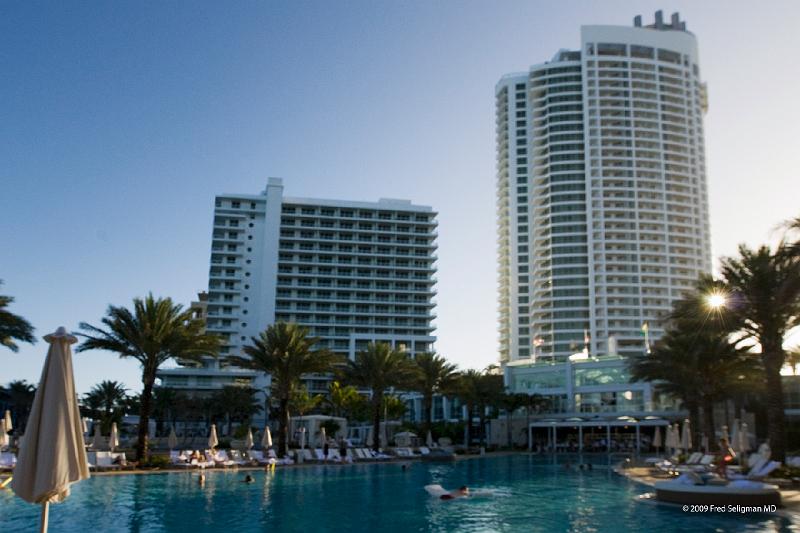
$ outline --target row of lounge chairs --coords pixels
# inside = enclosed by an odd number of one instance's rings
[[[710,454],[704,454],[699,451],[690,455],[684,464],[669,460],[656,462],[652,465],[660,471],[672,475],[677,475],[689,472],[702,473],[711,471],[717,466],[713,464],[715,456]],[[779,461],[769,461],[769,457],[754,453],[748,457],[747,474],[741,474],[741,467],[735,466],[728,467],[729,473],[728,478],[734,480],[762,480],[782,465]]]
[[[326,457],[322,448],[290,450],[287,458],[279,459],[274,450],[263,451],[257,450],[244,451],[234,450],[206,450],[202,453],[189,450],[183,451],[170,451],[170,464],[175,467],[184,468],[203,468],[292,464],[296,462],[311,463],[348,463],[368,461],[379,461],[397,458],[418,458],[431,452],[427,447],[421,447],[418,454],[410,448],[395,448],[392,455],[386,453],[382,450],[376,451],[366,448],[348,448],[343,457],[337,448],[330,448]]]

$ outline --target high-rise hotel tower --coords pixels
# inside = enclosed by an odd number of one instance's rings
[[[643,324],[648,324],[651,340],[663,333],[658,321],[700,274],[711,270],[703,116],[706,109],[706,90],[701,77],[696,39],[676,13],[666,22],[658,11],[653,24],[643,26],[639,16],[632,26],[582,26],[580,50],[560,50],[551,61],[532,66],[527,72],[503,76],[496,88],[498,241],[499,245],[500,362],[540,357],[559,360],[587,346],[592,355],[605,354],[608,337],[615,337],[618,354],[641,353],[644,347]]]
[[[163,385],[191,391],[215,390],[230,384],[249,385],[264,390],[263,375],[229,366],[228,355],[242,355],[244,346],[267,327],[278,321],[293,322],[308,328],[311,335],[320,338],[318,346],[351,359],[370,342],[386,342],[410,355],[433,350],[436,243],[436,214],[431,207],[415,205],[407,200],[380,199],[376,202],[347,201],[284,197],[282,179],[270,178],[262,194],[221,194],[215,198],[208,289],[197,309],[205,308],[207,331],[224,339],[219,359],[206,359],[201,368],[166,369],[159,372]],[[304,382],[312,394],[325,392],[330,376],[307,376]]]

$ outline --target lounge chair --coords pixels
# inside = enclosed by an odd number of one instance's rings
[[[231,450],[230,460],[232,460],[236,466],[243,466],[247,465],[249,461],[247,461],[239,450]]]
[[[359,459],[358,458],[358,457],[354,450],[355,449],[347,448],[346,450],[346,454],[345,461],[349,462],[353,462]]]
[[[5,469],[13,468],[17,461],[16,457],[13,453],[9,452],[0,452],[0,468]]]
[[[298,452],[302,457],[304,462],[310,462],[314,461],[314,458],[310,449],[305,448],[298,451]]]
[[[378,452],[372,451],[371,454],[374,459],[382,460],[386,460],[391,459],[391,456],[385,454],[382,449],[378,449],[380,450]]]
[[[177,451],[170,451],[170,465],[184,468],[188,468],[192,466],[189,460],[189,456],[188,456],[181,452]]]
[[[783,463],[776,461],[768,461],[758,469],[752,468],[746,475],[734,474],[729,475],[729,479],[734,480],[746,480],[757,481],[762,480],[775,470],[781,467]]]
[[[269,459],[264,457],[264,452],[259,450],[251,450],[247,452],[247,454],[251,461],[260,465],[264,465],[269,464]]]
[[[230,460],[225,450],[218,450],[215,454],[211,455],[210,450],[206,452],[206,458],[211,461],[217,466],[229,467],[235,465],[234,461]]]
[[[342,458],[340,453],[338,449],[332,448],[330,450],[329,448],[328,460],[335,462],[342,462]]]
[[[422,446],[418,448],[421,455],[426,455],[430,454],[430,450],[429,448],[425,446]]]
[[[97,451],[96,454],[96,469],[108,469],[110,470],[115,469],[119,469],[121,465],[114,462],[115,456],[109,451]]]
[[[319,461],[326,461],[327,459],[323,453],[323,450],[319,448],[315,448],[317,449],[314,449],[314,455],[316,460]]]
[[[356,454],[360,459],[365,460],[372,460],[374,459],[371,453],[368,449],[364,448],[360,448],[356,449]]]

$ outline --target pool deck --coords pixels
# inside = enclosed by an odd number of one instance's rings
[[[656,482],[670,479],[670,476],[658,476],[654,475],[651,468],[647,467],[632,467],[630,468],[615,468],[615,472],[633,481],[647,486],[653,489]],[[784,508],[783,510],[788,512],[795,518],[800,518],[800,490],[794,489],[780,488],[782,504]]]

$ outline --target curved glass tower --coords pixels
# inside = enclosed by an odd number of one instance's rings
[[[503,76],[496,86],[500,339],[501,362],[543,357],[558,360],[585,348],[594,355],[605,354],[608,337],[615,337],[618,354],[640,353],[646,349],[643,325],[648,324],[650,341],[662,334],[659,320],[700,274],[711,270],[703,118],[706,107],[706,92],[700,76],[696,38],[675,13],[667,23],[659,11],[653,24],[644,27],[637,16],[633,27],[582,26],[580,51],[560,50],[551,61],[531,67],[528,72]]]

